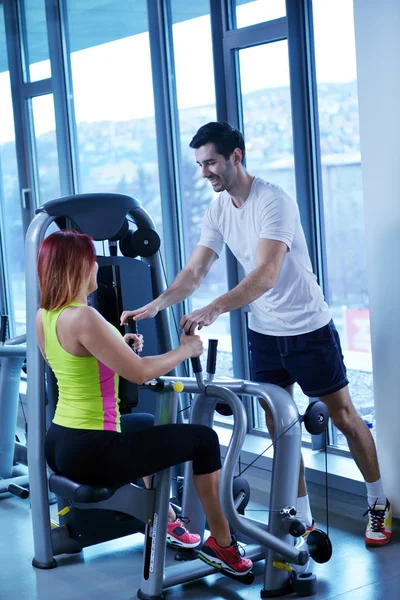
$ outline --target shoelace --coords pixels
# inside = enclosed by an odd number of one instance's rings
[[[245,556],[246,554],[245,549],[238,543],[236,538],[232,536],[232,545],[234,548],[236,552],[238,557],[241,558]]]
[[[188,532],[188,530],[184,525],[184,523],[187,524],[190,522],[190,519],[191,518],[179,516],[181,517],[177,517],[175,523],[179,525],[183,528],[185,532]]]
[[[373,506],[369,506],[367,510],[362,517],[365,517],[369,512],[371,520],[371,527],[372,531],[377,532],[382,531],[384,524],[385,513],[386,507],[383,509],[376,509],[376,501]]]

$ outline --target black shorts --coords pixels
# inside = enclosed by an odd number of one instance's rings
[[[283,387],[287,387],[297,382],[306,396],[313,397],[321,397],[335,392],[347,386],[348,381],[338,333],[332,320],[331,321],[327,325],[310,333],[294,336],[271,336],[248,330],[248,335],[250,355],[251,379],[256,382],[270,383]]]
[[[193,461],[193,473],[197,475],[211,473],[221,468],[220,451],[218,436],[212,428],[203,425],[187,424],[172,424],[151,427],[151,417],[148,428],[141,429],[141,424],[130,422],[131,431],[120,433],[109,431],[101,431],[74,429],[60,426],[52,423],[46,436],[45,454],[48,465],[54,471],[76,482],[91,485],[115,485],[133,481],[187,461]]]

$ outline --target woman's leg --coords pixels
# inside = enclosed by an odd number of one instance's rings
[[[125,451],[118,451],[119,459],[114,461],[116,471],[133,471],[132,475],[144,477],[164,469],[187,461],[192,460],[195,485],[204,509],[212,535],[221,546],[230,545],[231,537],[228,523],[222,509],[219,498],[219,474],[221,466],[219,441],[217,435],[211,428],[201,425],[192,425],[177,424],[173,425],[162,425],[133,433],[122,433],[120,437],[121,445],[128,446]]]
[[[219,490],[220,470],[211,473],[200,475],[194,475],[193,480],[207,519],[208,524],[212,535],[221,547],[228,547],[232,542],[230,530],[228,522],[223,512],[219,497]]]
[[[121,415],[121,433],[142,431],[150,428],[154,426],[154,415],[150,413],[129,413]],[[171,505],[169,505],[168,518],[168,522],[175,522],[177,518],[176,514]],[[150,476],[147,475],[142,478],[146,488],[150,487]]]

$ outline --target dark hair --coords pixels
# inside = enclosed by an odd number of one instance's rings
[[[245,157],[245,145],[242,133],[226,122],[209,122],[201,127],[197,132],[189,144],[191,148],[197,149],[209,143],[214,143],[216,152],[228,160],[235,148],[239,148],[242,152],[243,157],[242,162]]]
[[[56,232],[45,238],[40,247],[38,258],[38,274],[41,297],[40,307],[49,310],[56,310],[68,304],[76,299],[85,287],[96,259],[95,248],[91,236],[73,231],[64,230]]]

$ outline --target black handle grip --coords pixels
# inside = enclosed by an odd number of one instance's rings
[[[137,323],[131,316],[127,318],[126,330],[127,328],[127,333],[136,334],[136,336],[138,332]],[[132,347],[134,343],[134,339],[130,339],[128,343],[130,347]]]
[[[0,328],[0,341],[1,343],[5,343],[7,339],[8,327],[8,315],[1,315]]]
[[[193,371],[195,374],[203,372],[202,371],[202,367],[200,359],[200,357],[197,357],[193,358],[193,356],[190,360],[192,365]]]
[[[210,374],[215,374],[216,370],[217,351],[218,341],[217,339],[209,339],[208,347],[207,364],[207,373]]]
[[[8,492],[22,499],[27,499],[29,496],[29,490],[18,485],[11,483],[8,487]]]

